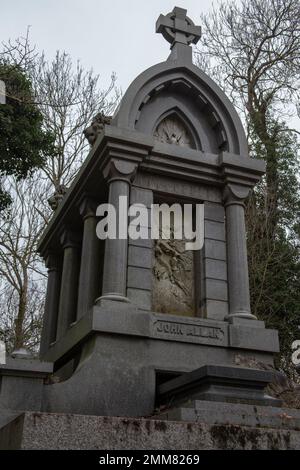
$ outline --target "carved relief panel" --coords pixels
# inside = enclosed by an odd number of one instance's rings
[[[194,275],[194,257],[192,251],[185,251],[185,242],[182,240],[166,240],[160,239],[155,241],[154,250],[153,285],[153,310],[157,312],[164,313],[175,314],[185,316],[193,316],[195,312]]]

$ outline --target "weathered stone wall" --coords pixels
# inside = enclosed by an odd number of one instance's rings
[[[117,450],[211,450],[218,449],[251,450],[277,450],[300,449],[300,431],[280,429],[246,427],[230,425],[211,425],[200,423],[168,422],[148,419],[135,419],[108,417],[85,416],[64,414],[24,413],[5,426],[0,431],[0,449],[46,449]]]

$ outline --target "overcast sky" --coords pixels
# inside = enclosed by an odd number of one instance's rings
[[[144,69],[156,63],[166,59],[169,53],[169,45],[160,34],[155,34],[155,23],[160,13],[166,14],[172,10],[174,6],[179,6],[188,10],[188,14],[196,24],[200,23],[200,13],[209,9],[212,5],[212,0],[9,0],[0,0],[0,15],[1,41],[5,41],[9,38],[14,39],[26,33],[27,25],[31,27],[31,41],[36,45],[38,50],[44,50],[48,58],[52,57],[58,49],[68,51],[74,59],[80,59],[84,66],[88,68],[93,67],[94,71],[100,74],[103,84],[107,84],[112,71],[116,72],[119,84],[124,92],[132,80]]]
[[[176,6],[187,9],[188,15],[197,24],[201,24],[200,17],[201,12],[206,12],[212,8],[213,0],[9,0],[0,0],[0,41],[6,41],[10,38],[14,39],[25,34],[29,25],[31,42],[36,45],[38,51],[44,50],[48,59],[54,56],[56,50],[66,50],[74,60],[80,59],[85,68],[93,68],[96,74],[100,74],[100,86],[104,88],[109,85],[111,72],[116,72],[118,79],[117,83],[124,93],[131,82],[138,74],[150,66],[166,59],[169,53],[169,45],[160,34],[155,34],[155,23],[160,13],[167,14]],[[294,115],[290,120],[289,124],[300,129],[300,119]]]

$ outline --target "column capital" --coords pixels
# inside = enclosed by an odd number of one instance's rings
[[[104,178],[106,179],[108,183],[115,181],[124,181],[129,184],[133,181],[138,165],[137,163],[124,160],[116,159],[112,159],[106,166],[103,171]]]
[[[48,272],[53,271],[59,271],[61,267],[62,261],[61,263],[61,258],[59,254],[54,252],[48,252],[46,255],[45,260],[45,264],[48,271]]]
[[[97,205],[96,201],[89,196],[90,195],[86,195],[81,198],[81,199],[78,205],[79,212],[83,220],[90,217],[96,217],[96,211]]]
[[[244,186],[236,184],[227,184],[224,189],[223,194],[223,198],[225,206],[226,207],[230,205],[240,205],[244,206],[244,202],[245,200],[248,196],[251,188],[247,186]]]
[[[60,237],[60,241],[62,246],[64,249],[70,247],[78,248],[80,244],[80,238],[78,233],[68,228],[65,228],[61,233]]]

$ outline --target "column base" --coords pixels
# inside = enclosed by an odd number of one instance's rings
[[[120,294],[114,293],[108,293],[96,299],[95,304],[97,305],[101,304],[102,299],[103,300],[107,300],[121,302],[131,303],[130,299]]]
[[[246,311],[240,311],[242,312],[231,313],[227,315],[224,319],[226,321],[231,322],[231,320],[239,318],[240,319],[253,320],[257,320],[257,317],[250,313]]]
[[[127,310],[131,310],[135,311],[137,310],[137,306],[133,305],[130,299],[120,294],[110,293],[108,293],[98,298],[95,302],[95,306],[111,310],[111,309],[119,311],[122,310],[122,311]]]

